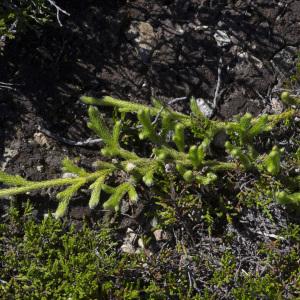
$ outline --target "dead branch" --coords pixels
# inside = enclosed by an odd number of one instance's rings
[[[70,16],[70,14],[66,11],[58,6],[55,2],[56,1],[51,0],[47,0],[50,4],[50,5],[54,6],[56,10],[56,14],[57,20],[59,24],[62,27],[63,26],[60,20],[60,13],[62,13],[68,16]]]

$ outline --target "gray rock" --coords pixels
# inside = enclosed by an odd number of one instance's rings
[[[219,47],[224,47],[230,44],[231,44],[231,39],[225,31],[221,30],[217,30],[214,35],[214,37]]]

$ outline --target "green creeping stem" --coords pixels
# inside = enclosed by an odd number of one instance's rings
[[[139,159],[141,158],[136,154],[127,150],[123,149],[124,148],[119,148],[117,151],[118,155],[124,159],[126,160]]]
[[[220,162],[211,160],[209,161],[205,161],[203,164],[203,166],[205,166],[209,167],[209,170],[213,172],[217,172],[230,171],[240,169],[242,168],[243,170],[243,166],[236,164],[238,163],[226,162]]]
[[[281,100],[285,103],[289,105],[300,105],[300,98],[298,97],[297,97],[290,95],[290,93],[286,91],[285,91],[283,92],[282,92],[281,96]]]
[[[184,152],[185,145],[184,132],[184,126],[180,123],[179,123],[175,125],[175,131],[173,136],[173,140],[176,145],[178,150],[182,152]]]
[[[191,127],[193,124],[192,120],[190,116],[182,113],[177,112],[169,108],[167,110],[159,108],[131,102],[114,98],[109,96],[106,96],[100,99],[88,96],[83,96],[79,99],[84,103],[89,105],[104,106],[109,106],[116,107],[122,112],[137,112],[141,110],[148,109],[151,116],[156,116],[160,113],[162,117],[169,115],[171,115],[172,119],[180,121],[185,127]],[[293,109],[290,109],[278,115],[268,115],[268,122],[271,122],[272,127],[281,120],[290,118],[297,112]],[[211,123],[215,128],[221,130],[232,124],[238,123],[233,121],[224,122],[211,120],[207,119],[203,116],[207,121]],[[257,117],[252,119],[251,124],[254,125],[261,117]]]
[[[28,181],[27,185],[20,187],[14,187],[0,190],[0,198],[2,197],[9,196],[26,193],[32,191],[40,189],[43,189],[51,187],[55,187],[79,183],[84,179],[86,183],[92,181],[96,180],[97,178],[103,174],[103,170],[93,173],[86,177],[65,178],[61,178],[43,181],[44,182],[32,182]],[[113,170],[108,170],[111,171]]]
[[[280,191],[282,192],[277,192],[276,195],[275,195],[279,203],[284,204],[300,205],[300,192],[292,193],[294,194],[289,194],[284,191]]]
[[[139,135],[139,138],[142,140],[146,138],[148,138],[153,142],[159,144],[161,143],[159,136],[156,134],[155,129],[151,121],[151,117],[150,113],[149,108],[148,108],[144,110],[140,110],[137,114],[139,120],[143,127],[143,128]]]
[[[278,175],[280,171],[280,155],[283,150],[279,149],[278,146],[274,146],[271,151],[270,154],[268,154],[264,161],[264,163],[265,167],[268,172],[269,173],[274,176]]]
[[[119,204],[122,199],[127,192],[129,197],[129,198],[132,202],[136,202],[138,199],[138,195],[134,187],[131,183],[127,182],[121,184],[117,187],[111,190],[111,195],[107,201],[103,203],[103,208],[106,209],[111,209],[117,211],[119,210]],[[106,190],[106,192],[110,192],[109,190]]]
[[[246,154],[242,152],[242,150],[238,147],[233,146],[228,140],[225,144],[225,147],[228,152],[235,158],[238,158],[246,170],[251,169],[252,165],[250,158]]]
[[[169,114],[173,115],[174,119],[180,120],[185,126],[192,126],[191,121],[189,116],[169,109],[166,113],[163,109],[159,108],[131,102],[118,99],[108,96],[106,96],[100,99],[86,96],[83,96],[79,99],[84,103],[89,105],[106,106],[111,106],[116,107],[122,112],[138,112],[142,110],[149,110],[149,114],[152,116],[157,116],[160,112],[162,116],[165,114]]]
[[[198,153],[198,149],[196,145],[192,145],[194,146],[191,146],[188,153],[188,157],[191,161],[194,167],[199,167],[201,163],[201,161],[199,161]]]

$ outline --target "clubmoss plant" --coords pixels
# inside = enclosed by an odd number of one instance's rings
[[[61,178],[37,182],[27,180],[17,175],[10,175],[2,171],[0,173],[0,182],[10,187],[0,190],[0,197],[5,197],[51,187],[65,187],[56,197],[60,201],[54,216],[59,217],[64,216],[68,208],[71,198],[84,186],[89,186],[90,194],[89,207],[94,208],[99,204],[102,191],[110,196],[102,205],[106,209],[119,210],[120,201],[127,195],[130,201],[134,202],[138,200],[138,194],[136,187],[144,183],[148,188],[155,184],[157,176],[168,176],[171,171],[177,179],[199,186],[214,185],[225,172],[252,172],[280,178],[283,173],[281,163],[281,155],[284,150],[275,145],[269,153],[260,153],[255,149],[253,141],[261,134],[271,131],[279,122],[293,119],[299,112],[295,109],[288,109],[279,115],[263,115],[255,117],[248,113],[231,121],[225,122],[207,119],[198,108],[196,101],[192,98],[190,103],[191,115],[176,112],[157,100],[153,100],[153,107],[107,97],[99,99],[83,95],[82,102],[89,105],[88,112],[89,118],[88,127],[103,140],[104,146],[101,150],[102,155],[112,162],[98,161],[96,171],[90,172],[78,166],[69,159],[63,160],[62,165],[63,171],[74,175],[69,178]],[[112,129],[108,127],[96,106],[112,106],[126,118],[126,114],[136,112],[137,116],[133,135],[137,136],[147,148],[149,155],[140,154],[138,149],[126,150],[122,144],[122,131],[126,132],[127,128],[123,128],[122,118],[116,120]],[[299,204],[299,196],[297,185],[299,188],[299,176],[293,177],[296,188],[288,193],[284,191],[274,191],[276,196],[280,203],[288,204]],[[223,149],[228,153],[222,157],[218,157],[211,151],[213,142],[217,135],[224,130],[228,138]],[[123,182],[116,184],[109,184],[121,172],[125,173]]]

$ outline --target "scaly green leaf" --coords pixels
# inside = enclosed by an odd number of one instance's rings
[[[83,179],[78,182],[68,187],[63,191],[57,194],[56,196],[57,198],[60,202],[57,209],[55,213],[55,217],[58,218],[60,218],[64,216],[68,208],[69,203],[71,199],[81,186],[85,184],[87,180]]]
[[[100,195],[102,186],[105,180],[106,176],[104,175],[105,176],[101,176],[88,188],[92,190],[91,195],[89,202],[89,206],[91,209],[95,208],[98,204],[100,200]]]
[[[88,110],[89,117],[89,121],[87,125],[90,129],[94,131],[99,137],[103,139],[104,142],[108,145],[110,145],[112,141],[112,135],[111,135],[109,130],[105,124],[104,120],[103,120],[101,115],[97,108],[93,106],[90,106]]]
[[[83,176],[83,177],[88,175],[88,174],[84,169],[77,166],[74,162],[67,158],[66,158],[62,160],[63,171],[68,172],[75,174],[79,176]]]
[[[30,182],[18,175],[11,175],[6,173],[2,171],[0,171],[0,182],[1,182],[7,185],[12,186],[22,186],[30,184]]]

